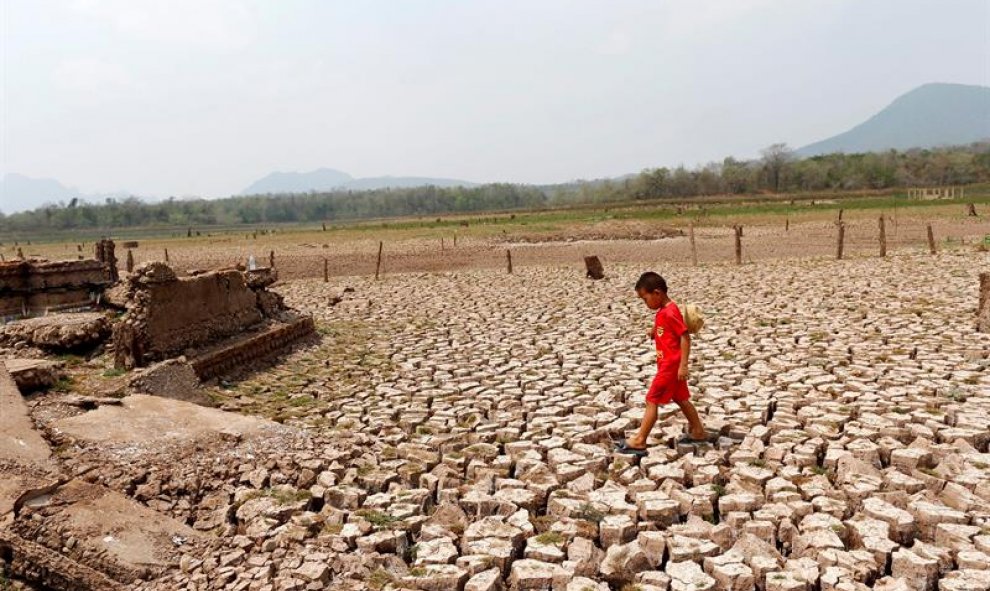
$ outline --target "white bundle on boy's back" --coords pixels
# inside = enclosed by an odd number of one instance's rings
[[[683,311],[683,319],[689,333],[692,334],[696,334],[704,327],[705,321],[703,313],[699,306],[695,304],[689,303],[684,306]]]

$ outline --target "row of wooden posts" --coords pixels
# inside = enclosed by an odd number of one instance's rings
[[[844,255],[845,229],[846,225],[841,219],[841,209],[836,224],[837,231],[836,240],[836,260],[842,260]],[[879,240],[879,257],[887,257],[886,217],[882,215],[878,218]],[[742,256],[742,245],[743,229],[741,225],[733,225],[734,235],[735,259],[736,265],[741,265],[743,261]],[[691,259],[694,266],[698,265],[697,245],[696,245],[694,225],[692,224],[689,229],[689,240],[691,252]],[[932,223],[926,224],[927,240],[930,254],[937,254],[937,248]],[[785,220],[785,230],[789,230],[789,220]]]
[[[733,225],[735,263],[742,266],[743,260],[743,251],[742,247],[743,229],[741,225]],[[837,236],[836,259],[841,260],[844,255],[845,223],[841,219],[842,213],[840,209],[837,225]],[[887,241],[885,216],[881,215],[878,220],[879,234],[879,251],[880,257],[887,257]],[[694,224],[689,227],[689,239],[692,264],[697,267],[698,263],[697,247]],[[937,254],[937,248],[931,223],[926,225],[929,250],[932,255]],[[376,263],[375,280],[379,280],[383,248],[383,242],[380,241]],[[507,270],[508,274],[513,274],[513,267],[511,250],[506,248],[506,258]],[[329,260],[324,257],[324,283],[329,281]],[[785,220],[785,225],[789,230],[789,220]],[[272,266],[274,266],[274,252],[272,252]],[[443,250],[443,241],[441,237],[441,250]]]
[[[836,225],[837,230],[836,245],[836,259],[840,261],[844,257],[845,223],[842,219],[843,210],[839,209]],[[740,266],[743,262],[743,251],[742,247],[743,229],[742,225],[733,225],[735,263]],[[885,216],[881,215],[878,220],[879,236],[879,257],[887,257],[887,241]],[[698,257],[694,223],[689,226],[689,240],[692,265],[698,266]],[[926,227],[929,250],[932,255],[938,253],[932,226],[929,222]],[[376,260],[375,275],[377,281],[380,277],[383,248],[383,242],[380,241]],[[128,247],[126,261],[126,269],[129,273],[133,271],[134,263],[132,249]],[[511,250],[507,249],[506,254],[507,272],[512,275],[513,269]],[[329,260],[324,258],[323,274],[325,282],[329,282]],[[269,266],[275,268],[275,251],[271,250],[269,256]],[[167,247],[164,251],[164,262],[170,262]],[[440,238],[441,253],[445,248],[444,237]],[[789,219],[785,219],[785,231],[789,231]],[[452,241],[456,248],[457,238],[455,234]],[[24,258],[19,249],[19,257]]]

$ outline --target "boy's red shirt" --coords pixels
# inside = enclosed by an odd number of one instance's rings
[[[656,312],[653,336],[656,345],[658,367],[659,373],[677,373],[681,358],[680,339],[687,331],[681,312],[674,302],[670,301]]]

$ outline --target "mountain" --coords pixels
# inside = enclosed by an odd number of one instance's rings
[[[369,177],[356,179],[344,185],[343,188],[351,190],[369,190],[387,188],[405,188],[425,186],[449,187],[460,186],[469,187],[477,184],[460,180],[440,178],[418,177],[403,177],[382,176],[378,177]]]
[[[303,193],[311,191],[348,190],[369,190],[387,188],[404,188],[431,185],[440,187],[463,186],[474,186],[474,183],[453,179],[421,177],[396,177],[388,176],[355,178],[344,172],[327,168],[322,168],[306,173],[291,172],[287,173],[276,172],[268,175],[252,184],[240,193],[244,195],[275,193]]]
[[[349,174],[337,170],[326,168],[321,168],[307,173],[289,172],[274,172],[253,183],[241,193],[246,195],[272,193],[301,193],[313,190],[328,190],[339,187],[353,180]]]
[[[37,179],[14,173],[6,173],[0,180],[0,212],[7,214],[36,208],[46,204],[62,201],[69,201],[73,198],[83,196],[75,189],[66,187],[54,179]]]
[[[990,138],[990,87],[956,84],[932,83],[923,85],[900,96],[888,106],[864,122],[843,133],[803,147],[796,151],[800,157],[839,152],[850,153],[957,145],[963,145]]]

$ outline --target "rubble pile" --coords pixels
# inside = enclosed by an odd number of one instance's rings
[[[35,347],[54,352],[70,351],[93,347],[107,339],[111,332],[111,322],[103,312],[78,312],[76,313],[60,313],[14,321],[0,326],[0,344],[4,344],[16,350],[28,347]]]

